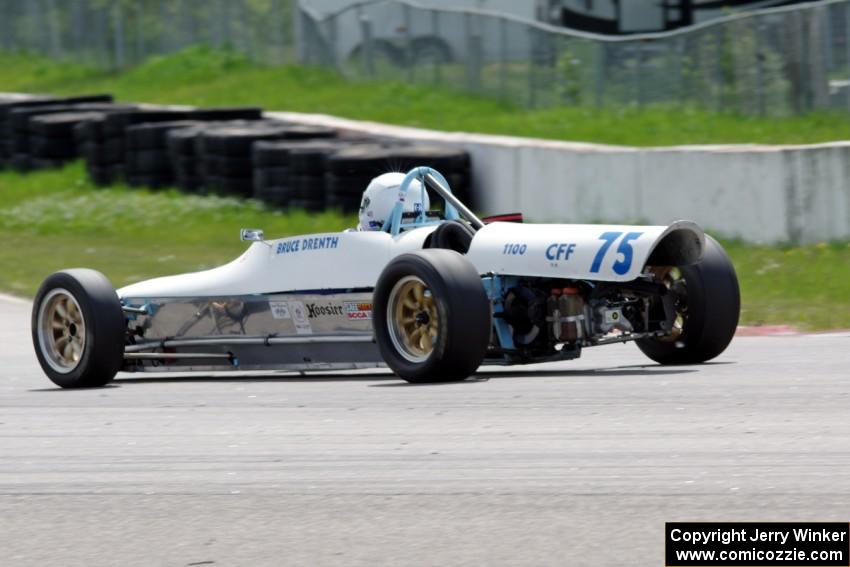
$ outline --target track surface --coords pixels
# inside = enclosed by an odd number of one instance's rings
[[[159,378],[121,376],[111,388],[83,391],[59,391],[39,372],[29,340],[29,305],[0,301],[0,541],[4,566],[305,565],[663,565],[663,522],[674,520],[850,520],[850,409],[849,334],[737,339],[717,363],[695,367],[664,368],[652,365],[633,346],[618,345],[592,350],[575,363],[483,372],[476,380],[453,385],[411,387],[384,373],[361,375]]]

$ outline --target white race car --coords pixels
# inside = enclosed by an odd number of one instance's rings
[[[261,230],[242,230],[242,238],[253,243],[237,260],[212,270],[147,280],[115,291],[104,275],[84,268],[58,272],[45,279],[36,297],[32,317],[32,336],[38,359],[47,376],[60,387],[92,387],[107,384],[118,372],[250,370],[332,370],[387,366],[409,383],[465,380],[482,364],[511,365],[577,358],[585,347],[632,341],[649,357],[662,364],[695,364],[717,357],[734,336],[741,304],[735,270],[721,246],[692,222],[682,221],[666,226],[535,224],[482,221],[452,194],[444,178],[432,168],[413,169],[396,190],[390,216],[375,230],[358,230],[265,240]],[[404,201],[426,202],[426,187],[445,201],[441,214],[420,206],[406,213]]]

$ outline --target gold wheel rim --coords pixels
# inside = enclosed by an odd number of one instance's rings
[[[64,289],[54,289],[46,295],[41,304],[39,316],[39,345],[43,356],[51,368],[57,372],[65,374],[74,370],[79,364],[85,350],[86,342],[86,323],[78,303],[71,293]]]
[[[422,280],[413,275],[400,279],[393,288],[389,296],[388,322],[390,336],[396,351],[408,361],[418,363],[425,361],[432,353],[438,336],[439,326],[439,317],[436,303],[430,290]]]

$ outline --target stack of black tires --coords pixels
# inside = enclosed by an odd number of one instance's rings
[[[7,116],[5,137],[7,141],[10,154],[10,164],[15,168],[21,171],[26,171],[34,167],[33,158],[30,139],[35,133],[31,129],[31,121],[37,117],[60,113],[77,112],[95,112],[108,110],[112,106],[111,99],[108,95],[97,95],[87,98],[104,100],[89,102],[64,102],[45,105],[36,105],[12,108]],[[61,144],[62,140],[57,140],[46,143],[54,148]],[[43,138],[39,141],[42,149],[45,149],[45,142],[42,135],[35,134],[36,138]]]
[[[0,168],[10,165],[10,161],[12,154],[11,140],[9,134],[8,118],[12,109],[17,108],[21,108],[26,105],[41,104],[46,104],[50,101],[56,100],[56,97],[51,97],[31,95],[17,96],[5,95],[0,97]]]
[[[217,120],[254,120],[261,117],[262,112],[259,108],[177,109],[157,107],[147,107],[111,113],[81,129],[87,147],[86,156],[90,175],[95,182],[102,185],[125,179],[131,184],[159,187],[173,183],[175,176],[167,149],[167,134],[171,129],[190,126],[198,122]],[[153,126],[156,124],[166,124],[166,126]]]
[[[196,139],[205,189],[213,193],[251,197],[254,189],[253,177],[254,169],[252,157],[252,147],[255,142],[281,139],[285,137],[287,126],[284,122],[270,121],[247,125],[223,125],[203,130]]]
[[[125,175],[127,184],[131,186],[157,188],[165,187],[173,185],[175,180],[175,171],[169,154],[167,145],[168,135],[171,131],[198,126],[199,122],[183,121],[161,122],[145,123],[131,126],[126,129],[125,140]]]
[[[42,114],[34,116],[29,120],[29,146],[30,166],[34,169],[60,167],[67,162],[84,156],[85,146],[85,140],[80,140],[77,130],[78,125],[104,117],[104,110],[110,111],[114,109],[103,109],[99,111],[83,110],[72,112],[62,112],[54,114]]]
[[[198,138],[205,129],[212,127],[220,123],[198,123],[197,125],[185,128],[168,130],[166,142],[169,158],[175,177],[175,185],[183,191],[194,193],[204,191],[204,178],[200,163],[200,155],[198,149]]]
[[[359,207],[362,193],[373,178],[389,171],[405,172],[416,166],[431,166],[445,175],[452,190],[463,200],[469,200],[470,174],[469,155],[464,151],[427,144],[415,144],[339,131],[329,128],[264,119],[262,110],[254,107],[209,109],[113,104],[111,95],[96,95],[68,98],[45,96],[0,96],[0,167],[11,165],[21,170],[56,167],[83,155],[89,176],[96,185],[107,185],[124,180],[130,185],[156,188],[176,185],[184,191],[254,197],[275,208],[298,208],[315,211],[331,208],[354,213]]]
[[[106,114],[101,114],[75,126],[74,131],[76,142],[86,162],[87,173],[94,184],[100,186],[107,186],[124,178],[124,160],[123,141],[107,135],[106,128]]]

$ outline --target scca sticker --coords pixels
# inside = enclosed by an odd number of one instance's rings
[[[373,306],[372,303],[366,302],[344,302],[344,310],[347,318],[353,320],[368,320],[372,319],[372,310]]]
[[[274,319],[290,319],[291,316],[288,303],[283,301],[270,301],[269,305],[272,315]]]

